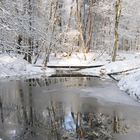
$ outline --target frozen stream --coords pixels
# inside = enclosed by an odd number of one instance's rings
[[[72,140],[130,140],[140,140],[140,104],[135,101],[125,94],[118,89],[117,85],[114,81],[108,80],[103,81],[97,78],[81,77],[49,77],[51,78],[34,79],[26,80],[0,81],[0,140],[61,140],[65,139]]]

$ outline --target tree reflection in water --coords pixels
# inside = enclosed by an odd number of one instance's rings
[[[41,100],[34,95],[34,91],[37,90],[34,86],[40,87],[47,86],[51,83],[55,82],[59,83],[58,79],[50,82],[49,80],[40,81],[39,79],[27,80],[25,86],[21,81],[17,81],[14,94],[9,99],[9,94],[10,92],[0,95],[0,138],[3,140],[61,140],[65,139],[72,140],[112,140],[115,133],[127,133],[128,129],[127,125],[123,116],[120,117],[118,113],[115,111],[109,114],[107,113],[102,113],[94,108],[90,103],[82,103],[78,109],[73,109],[73,105],[69,104],[65,104],[64,100],[59,100],[52,96],[44,94],[36,93],[40,96],[42,96]],[[61,79],[60,83],[61,82],[65,82],[65,79]],[[86,105],[88,110],[84,109]],[[89,82],[88,78],[86,82]]]
[[[80,139],[90,140],[95,139],[101,139],[103,140],[112,139],[113,135],[113,132],[118,133],[125,131],[126,128],[123,125],[120,131],[116,124],[119,123],[116,118],[118,117],[116,116],[107,115],[103,114],[94,112],[69,112],[65,113],[63,109],[64,107],[62,104],[62,102],[58,102],[50,101],[50,106],[46,107],[46,109],[44,110],[38,110],[32,106],[34,104],[29,104],[29,106],[24,105],[24,101],[23,99],[24,97],[22,93],[22,90],[20,90],[21,104],[21,106],[16,106],[17,110],[12,109],[14,110],[10,111],[10,113],[5,119],[7,120],[11,118],[11,115],[14,115],[14,117],[17,117],[18,121],[13,123],[9,124],[14,126],[14,130],[12,128],[10,132],[12,132],[16,134],[12,137],[15,139],[19,140],[24,139],[28,139],[28,136],[32,138],[36,136],[40,136],[41,135],[45,137],[49,140],[73,139],[77,140]],[[6,111],[6,107],[2,110]],[[20,131],[22,132],[18,132],[18,129],[22,130]],[[12,135],[9,135],[9,140],[11,136]],[[4,123],[4,121],[0,120]]]

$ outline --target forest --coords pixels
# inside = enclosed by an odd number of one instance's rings
[[[121,89],[128,90],[123,84],[124,74],[135,73],[134,77],[139,74],[139,62],[140,56],[139,52],[140,46],[140,28],[139,21],[140,23],[139,1],[137,0],[132,1],[126,0],[40,0],[36,1],[32,0],[15,0],[11,1],[7,0],[0,0],[0,64],[1,72],[0,76],[2,79],[8,77],[31,76],[41,74],[50,75],[56,71],[56,68],[77,68],[79,73],[104,77],[108,76],[116,80],[120,80]],[[126,81],[127,81],[132,78],[127,76]],[[135,82],[135,78],[131,80]],[[120,78],[114,77],[114,75]]]
[[[24,56],[23,58],[29,62],[35,64],[38,58],[40,57],[44,60],[44,64],[46,67],[49,60],[49,55],[54,52],[56,56],[59,53],[65,53],[65,55],[69,56],[73,53],[77,52],[81,52],[85,54],[91,51],[96,52],[98,50],[102,53],[107,53],[112,56],[112,61],[115,61],[118,49],[121,50],[127,51],[131,50],[135,51],[139,50],[139,32],[140,34],[139,25],[139,20],[137,17],[139,16],[139,12],[137,12],[139,5],[137,0],[130,2],[127,0],[112,0],[69,0],[41,0],[37,1],[31,0],[17,0],[11,1],[5,0],[1,0],[0,5],[0,33],[0,49],[2,53],[6,52],[8,53],[23,54]],[[84,54],[84,60],[86,57]]]
[[[140,4],[139,0],[0,0],[0,140],[133,140],[140,140],[140,103],[140,18]]]

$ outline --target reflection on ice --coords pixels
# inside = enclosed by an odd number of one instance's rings
[[[100,94],[109,94],[109,91],[114,91],[111,89],[116,89],[115,85],[112,84],[111,81],[104,81],[100,82],[99,80],[95,78],[91,79],[87,78],[72,78],[66,79],[64,76],[63,78],[33,79],[23,81],[1,82],[0,85],[0,140],[9,140],[13,139],[18,140],[61,140],[65,139],[72,140],[76,140],[80,139],[87,140],[119,140],[117,138],[129,135],[133,138],[133,132],[138,133],[140,132],[140,115],[139,111],[140,107],[133,100],[131,105],[117,102],[111,102],[108,100],[104,100],[104,98],[100,98],[100,103],[98,96],[94,96],[96,91]],[[93,96],[82,96],[87,94],[86,90],[91,93]],[[123,99],[125,97],[120,94],[123,94],[117,91]],[[109,87],[110,84],[113,87]],[[95,90],[95,87],[99,89]],[[102,101],[105,104],[101,104]],[[90,88],[90,90],[86,89]]]
[[[72,117],[72,113],[70,112],[65,116],[64,127],[67,131],[72,131],[76,129],[76,124],[74,122],[74,118]]]
[[[9,129],[8,134],[12,137],[16,136],[16,130],[12,129],[14,130],[10,130]]]

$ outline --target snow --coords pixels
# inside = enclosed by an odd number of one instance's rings
[[[79,71],[83,74],[90,75],[94,75],[98,76],[110,74],[115,73],[124,72],[128,70],[131,70],[135,69],[140,68],[140,61],[139,61],[140,59],[132,59],[134,60],[129,60],[119,61],[107,63],[103,66],[98,68],[84,69]]]
[[[115,62],[111,62],[111,60],[109,56],[104,57],[106,56],[102,55],[99,62],[101,62],[99,63],[104,65],[102,67],[83,69],[79,71],[81,73],[85,75],[102,76],[107,76],[107,74],[109,74],[125,72],[132,70],[134,70],[140,68],[140,58],[139,53],[128,53],[120,52],[117,57],[117,61]],[[92,65],[94,65],[94,62],[91,62],[93,63],[89,63]],[[123,73],[121,74],[126,74],[127,73]],[[122,76],[124,75],[120,75]],[[102,61],[103,60],[105,61]]]
[[[55,73],[55,70],[54,69],[46,68],[47,69],[40,67],[35,67],[34,65],[30,64],[22,59],[14,57],[15,56],[11,56],[7,54],[0,54],[0,79],[10,78],[14,77],[13,78],[17,77],[16,78],[24,77],[28,78],[26,77],[31,77],[39,75],[44,75],[49,76],[54,73]]]
[[[109,63],[103,59],[102,58],[97,60],[98,61],[94,61],[95,58],[96,60],[96,56],[97,58],[99,54],[91,52],[92,53],[89,53],[85,54],[86,56],[86,60],[84,59],[84,54],[82,53],[81,53],[77,52],[79,53],[74,53],[69,57],[65,56],[68,54],[60,54],[55,58],[51,58],[49,64],[48,62],[48,66],[92,66],[103,65],[107,63]],[[104,55],[103,57],[105,57]]]
[[[120,88],[120,89],[124,91],[132,97],[137,100],[140,101],[140,71],[138,71],[136,72],[131,74],[124,77],[119,81],[118,85]]]

